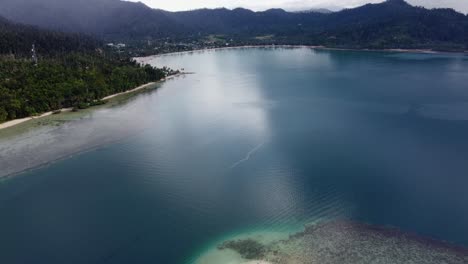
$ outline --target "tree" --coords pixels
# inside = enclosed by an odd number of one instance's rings
[[[1,107],[0,105],[0,122],[2,122],[6,121],[8,117],[8,113],[7,112],[2,105]]]

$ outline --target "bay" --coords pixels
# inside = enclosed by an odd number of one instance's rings
[[[197,263],[221,241],[247,233],[266,232],[274,237],[295,232],[308,223],[344,219],[391,227],[468,247],[468,162],[468,57],[455,54],[428,54],[313,50],[306,48],[246,48],[170,55],[140,59],[155,66],[167,66],[195,73],[159,85],[157,89],[143,93],[120,105],[98,110],[56,126],[44,126],[19,135],[0,138],[0,175],[14,175],[0,182],[0,262],[8,263]]]

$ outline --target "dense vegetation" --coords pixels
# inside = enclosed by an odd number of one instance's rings
[[[67,107],[83,108],[98,103],[100,99],[108,95],[128,90],[149,82],[159,80],[166,75],[163,71],[149,66],[141,67],[132,62],[106,59],[98,56],[78,54],[69,54],[61,58],[52,58],[42,61],[36,66],[28,60],[12,60],[6,59],[0,60],[0,122],[12,119],[25,117]]]
[[[0,54],[7,55],[11,57],[19,57],[30,56],[32,44],[35,44],[37,51],[43,56],[54,56],[64,54],[71,52],[77,52],[94,53],[96,48],[100,46],[100,42],[94,38],[81,34],[68,34],[55,31],[42,30],[35,27],[12,23],[3,18],[0,17]]]
[[[437,9],[429,10],[419,7],[414,7],[401,0],[391,0],[380,4],[370,4],[354,9],[347,10],[327,16],[327,22],[316,31],[317,42],[328,46],[362,48],[430,48],[442,50],[468,50],[468,17],[451,9]]]
[[[103,49],[99,41],[87,36],[42,30],[34,27],[11,23],[4,19],[0,19],[0,122],[38,114],[67,107],[82,108],[101,103],[100,99],[108,95],[132,89],[142,84],[162,79],[170,72],[166,69],[157,69],[150,66],[141,67],[130,59],[111,51]],[[38,65],[31,58],[31,49],[33,43],[37,48]]]
[[[332,13],[312,12],[299,12],[293,13],[278,9],[256,12],[240,8],[232,10],[224,9],[204,9],[182,12],[170,12],[150,8],[141,3],[135,3],[116,0],[4,0],[0,5],[0,13],[15,21],[68,31],[89,33],[112,40],[149,40],[164,42],[168,40],[183,39],[188,43],[201,40],[211,35],[222,35],[239,43],[294,44],[324,45],[332,47],[357,48],[429,48],[447,50],[468,50],[468,17],[451,9],[428,9],[412,6],[401,0],[390,0],[377,4],[370,4],[355,8]],[[272,36],[266,40],[259,41],[258,37]]]

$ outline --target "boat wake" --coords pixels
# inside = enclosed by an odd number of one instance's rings
[[[231,166],[231,169],[233,169],[245,162],[247,162],[251,157],[253,155],[261,148],[266,144],[266,142],[262,142],[256,146],[246,154],[246,156],[242,159],[238,161]]]

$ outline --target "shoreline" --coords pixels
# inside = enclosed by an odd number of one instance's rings
[[[0,130],[7,129],[24,123],[33,120],[38,119],[52,115],[55,113],[59,112],[58,114],[67,112],[71,112],[74,108],[63,108],[56,110],[50,111],[37,116],[33,116],[17,119],[11,120],[0,124]],[[158,81],[154,82],[150,82],[139,86],[130,90],[110,95],[103,98],[100,100],[106,101],[122,95],[130,94],[147,88],[154,85],[174,78],[182,75],[189,74],[189,73],[182,72],[177,74],[169,76]]]
[[[134,57],[132,59],[141,64],[146,64],[146,59],[150,59],[165,56],[189,54],[198,52],[230,50],[237,49],[260,48],[306,48],[315,50],[350,51],[373,52],[389,52],[404,53],[427,54],[453,54],[468,55],[468,51],[461,52],[437,51],[429,49],[363,49],[341,48],[335,48],[318,45],[319,46],[311,45],[245,45],[239,46],[222,47],[202,49],[197,49],[189,51],[173,52],[151,55],[143,57]],[[0,130],[1,130],[15,126],[31,120],[48,116],[58,111],[63,112],[70,112],[73,108],[64,108],[44,113],[38,116],[34,116],[18,119],[11,120],[0,124]],[[130,90],[110,95],[103,98],[100,100],[108,100],[123,95],[139,91],[148,87],[149,86],[177,77],[181,75],[189,74],[191,73],[181,72],[180,73],[167,77],[155,82],[147,83]]]
[[[12,127],[23,123],[28,121],[45,117],[52,115],[57,112],[62,113],[66,112],[70,112],[74,109],[72,108],[64,108],[56,110],[47,112],[37,116],[32,116],[19,119],[16,119],[5,122],[0,124],[0,130]]]
[[[116,97],[119,96],[131,93],[144,89],[157,83],[158,82],[150,82],[145,84],[144,84],[137,87],[133,89],[126,91],[110,95],[103,98],[101,100],[105,101]]]
[[[341,48],[335,48],[318,45],[319,46],[311,45],[242,45],[244,46],[239,46],[221,47],[213,48],[197,49],[189,51],[185,51],[164,53],[152,55],[141,57],[134,57],[133,59],[140,63],[142,62],[139,59],[161,57],[161,56],[180,55],[208,51],[216,51],[236,49],[253,48],[307,48],[315,50],[321,50],[344,51],[351,51],[374,52],[387,52],[404,53],[427,54],[451,54],[468,55],[468,51],[453,52],[447,51],[437,51],[429,49],[363,49]]]

